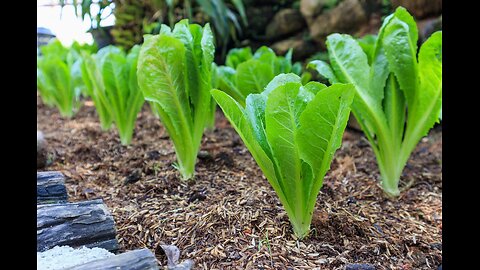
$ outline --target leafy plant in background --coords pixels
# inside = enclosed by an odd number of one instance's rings
[[[144,33],[142,29],[143,25],[143,20],[145,16],[145,5],[144,1],[134,0],[122,0],[120,1],[114,1],[115,3],[114,16],[115,14],[115,23],[114,27],[111,31],[112,36],[116,45],[121,47],[126,50],[130,49],[136,44],[142,43]]]
[[[57,39],[53,39],[49,44],[41,47],[41,55],[37,57],[37,87],[41,97],[47,106],[55,106],[63,117],[72,117],[80,106],[79,99],[83,85],[83,82],[73,79],[76,78],[77,71],[74,67],[78,65],[78,58],[75,50],[71,50],[63,46]]]
[[[137,65],[140,48],[140,45],[135,45],[127,55],[123,51],[111,46],[106,47],[100,51],[99,61],[93,62],[87,59],[84,69],[91,80],[98,87],[92,87],[92,93],[95,98],[96,104],[102,104],[99,111],[104,111],[103,119],[104,124],[108,126],[108,119],[109,115],[118,130],[122,145],[129,145],[131,141],[138,113],[141,109],[144,102],[144,98],[138,86],[137,77]],[[93,73],[95,70],[100,71],[102,81],[96,79]],[[89,71],[89,66],[95,62],[98,66]]]
[[[68,62],[74,63],[71,66],[71,78],[75,88],[75,92],[80,92],[83,96],[88,97],[89,95],[84,80],[83,81],[81,70],[82,54],[94,54],[98,50],[95,43],[91,44],[81,44],[76,41],[74,41],[69,49],[68,58]]]
[[[111,31],[115,44],[126,50],[132,48],[135,44],[139,44],[143,42],[143,35],[146,34],[158,33],[161,23],[165,20],[166,10],[170,1],[156,0],[114,0],[115,6],[114,12],[115,18],[115,25]]]
[[[417,55],[417,47],[418,33],[416,24],[412,16],[404,8],[398,7],[395,12],[386,18],[376,38],[370,37],[357,41],[348,35],[333,34],[327,37],[327,44],[331,66],[322,61],[314,61],[309,64],[332,83],[351,83],[355,86],[356,94],[352,107],[353,114],[358,121],[371,145],[376,157],[380,172],[384,191],[391,196],[397,196],[400,192],[398,186],[401,174],[412,152],[422,137],[426,135],[432,126],[438,121],[442,103],[442,31],[436,32],[422,45]]]
[[[174,27],[175,19],[174,11],[176,6],[180,6],[184,12],[183,17],[193,21],[194,17],[194,14],[197,7],[208,16],[207,21],[211,21],[214,34],[215,34],[217,47],[221,47],[222,49],[221,54],[223,59],[225,55],[228,42],[232,39],[237,42],[237,33],[242,34],[242,24],[248,27],[248,23],[243,2],[242,0],[184,0],[180,1],[176,0],[169,0],[165,1],[167,8],[163,9],[167,15],[167,19],[170,27]]]
[[[40,51],[42,56],[51,56],[55,55],[65,62],[67,61],[67,56],[69,53],[69,48],[64,46],[58,39],[54,38],[50,40],[48,44],[40,47]]]
[[[231,96],[244,107],[246,98],[249,94],[262,92],[269,82],[278,74],[292,72],[300,75],[302,70],[301,63],[292,64],[292,50],[289,50],[285,56],[277,56],[272,49],[262,45],[253,55],[250,47],[240,48],[236,48],[229,51],[226,58],[226,66],[217,66],[215,70],[217,78],[214,88],[218,88]]]
[[[210,94],[212,75],[212,65],[215,48],[213,41],[213,36],[208,23],[203,28],[197,24],[189,24],[187,18],[177,23],[173,29],[163,24],[159,35],[152,35],[146,36],[140,52],[137,72],[139,85],[144,95],[145,99],[156,104],[157,112],[174,144],[177,160],[176,166],[184,180],[190,179],[194,176],[196,159],[204,130],[210,117],[212,99]]]
[[[237,41],[237,31],[240,35],[242,32],[242,27],[238,19],[238,15],[231,9],[232,5],[236,9],[244,26],[248,26],[245,10],[242,0],[232,0],[228,1],[220,0],[195,0],[200,6],[203,11],[207,14],[212,23],[217,43],[216,44],[222,49],[221,54],[222,58],[225,56],[228,43],[230,39]]]
[[[343,133],[348,119],[350,108],[354,95],[354,90],[352,84],[335,84],[329,87],[317,82],[312,82],[302,85],[301,78],[293,73],[277,75],[266,87],[262,93],[248,95],[244,107],[231,96],[221,90],[211,90],[213,96],[243,141],[277,194],[289,217],[295,235],[301,239],[308,235],[313,212],[317,196],[336,150],[340,147]]]
[[[102,130],[108,130],[113,125],[113,118],[108,106],[107,97],[101,68],[103,64],[105,55],[106,57],[107,53],[121,54],[125,53],[118,47],[112,46],[108,46],[99,50],[97,54],[82,53],[82,59],[80,63],[81,76],[84,83],[86,96],[90,97],[95,106],[97,114],[98,114]]]

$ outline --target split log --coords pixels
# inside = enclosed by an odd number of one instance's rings
[[[146,249],[138,249],[140,250],[135,250],[124,253],[110,257],[96,260],[72,267],[67,270],[98,270],[96,269],[109,270],[125,269],[134,270],[160,270],[156,259],[154,255],[150,250]]]
[[[68,198],[67,191],[65,185],[65,179],[64,175],[60,172],[56,171],[48,171],[46,172],[37,172],[37,204],[53,203],[57,203],[66,202]]]
[[[49,204],[37,205],[37,252],[41,252],[52,248],[55,246],[60,246],[67,245],[75,248],[83,246],[90,248],[96,247],[103,248],[111,252],[116,252],[119,248],[117,239],[115,237],[116,233],[114,219],[101,199],[73,203],[53,204]]]

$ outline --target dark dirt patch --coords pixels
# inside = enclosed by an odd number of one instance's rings
[[[372,151],[359,132],[349,131],[345,133],[342,148],[338,151],[319,195],[313,220],[311,237],[303,241],[296,241],[287,217],[276,195],[238,136],[221,113],[217,112],[216,130],[206,132],[202,146],[202,158],[198,159],[195,182],[182,182],[172,166],[175,160],[175,153],[165,131],[158,120],[149,111],[147,106],[140,112],[131,146],[121,146],[116,131],[102,132],[94,108],[84,106],[76,116],[69,120],[62,119],[54,109],[48,108],[37,101],[37,124],[48,142],[55,149],[56,161],[44,170],[60,170],[68,177],[66,183],[71,202],[102,197],[115,218],[119,242],[125,251],[145,247],[155,252],[160,262],[166,266],[166,258],[159,250],[160,243],[177,245],[181,251],[181,259],[193,259],[197,269],[344,269],[348,263],[369,263],[380,269],[436,269],[442,262],[442,127],[436,128],[421,142],[412,156],[403,177],[406,183],[414,179],[413,185],[394,200],[385,198],[378,184],[378,171]]]

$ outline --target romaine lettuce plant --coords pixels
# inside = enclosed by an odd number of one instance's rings
[[[287,213],[296,236],[302,238],[308,235],[316,199],[335,152],[341,145],[342,135],[345,129],[354,95],[354,90],[352,84],[335,84],[329,87],[317,82],[312,82],[302,85],[301,78],[293,73],[277,75],[266,87],[262,93],[247,95],[245,108],[231,96],[224,92],[216,89],[211,91],[213,96],[243,141],[278,196]]]
[[[45,70],[49,68],[47,67],[52,64],[48,63],[45,63],[45,57],[41,57],[37,56],[37,88],[41,98],[44,104],[45,104],[49,107],[55,107],[55,101],[54,94],[56,90],[51,79],[45,74]]]
[[[101,127],[104,131],[112,127],[113,121],[112,113],[110,111],[102,73],[101,68],[103,64],[105,56],[110,53],[117,54],[125,54],[119,47],[111,46],[106,46],[98,51],[97,53],[91,55],[85,52],[82,52],[81,60],[80,64],[81,76],[85,86],[85,95],[91,98],[95,106],[100,121]]]
[[[212,66],[215,48],[213,42],[213,38],[209,23],[202,28],[199,24],[189,24],[187,20],[182,20],[176,24],[173,30],[162,24],[159,35],[146,35],[140,53],[137,72],[139,84],[146,100],[156,104],[156,108],[162,122],[174,144],[177,160],[176,166],[184,180],[190,179],[194,176],[196,160],[204,130],[211,118],[212,98],[210,94],[212,75]]]
[[[137,75],[137,67],[140,45],[135,45],[128,54],[108,52],[105,56],[102,62],[101,70],[106,96],[105,102],[112,116],[114,124],[117,128],[122,144],[126,145],[130,144],[135,126],[137,115],[141,109],[145,101],[143,95],[138,86]]]
[[[386,18],[376,38],[369,37],[358,42],[348,35],[333,34],[327,37],[327,46],[331,65],[321,61],[314,61],[309,64],[332,83],[351,83],[355,86],[356,94],[352,107],[352,112],[362,128],[374,151],[380,171],[383,189],[389,196],[398,196],[400,192],[398,187],[401,174],[412,152],[422,137],[425,136],[439,118],[442,98],[442,31],[436,32],[422,45],[417,55],[418,30],[415,22],[411,15],[403,8],[399,6],[394,13]]]
[[[81,88],[81,82],[72,79],[75,75],[77,69],[71,68],[77,63],[77,59],[71,50],[65,47],[56,38],[48,44],[40,48],[42,55],[37,57],[37,87],[43,101],[49,106],[55,106],[63,117],[72,117],[80,105],[79,99]]]
[[[283,73],[288,73],[292,72],[298,75],[302,72],[302,67],[300,63],[292,64],[292,50],[289,50],[285,56],[277,56],[272,49],[262,45],[253,55],[249,47],[241,48],[235,48],[229,51],[226,58],[226,66],[216,66],[215,70],[217,79],[214,87],[227,93],[231,96],[238,102],[243,105],[248,94],[253,93],[258,93],[262,92],[266,85],[277,75]]]
[[[67,56],[69,52],[69,48],[65,47],[58,39],[54,38],[55,39],[50,40],[48,44],[45,45],[40,47],[40,51],[42,56],[48,56],[55,55],[65,62],[67,61]]]

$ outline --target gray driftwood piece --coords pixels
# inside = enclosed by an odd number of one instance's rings
[[[114,219],[101,199],[72,203],[47,204],[37,205],[37,252],[42,252],[57,246],[67,245],[75,248],[83,246],[90,248],[96,247],[103,248],[111,252],[116,252],[119,248],[117,239],[115,237],[116,233]]]
[[[95,270],[99,269],[106,270],[116,270],[120,269],[131,270],[160,270],[156,259],[154,255],[150,250],[146,249],[139,249],[102,259],[92,261],[79,265],[66,269],[69,270]]]
[[[66,202],[68,198],[67,191],[65,185],[65,179],[64,175],[60,172],[56,171],[48,171],[44,172],[37,172],[37,204],[54,203]]]

